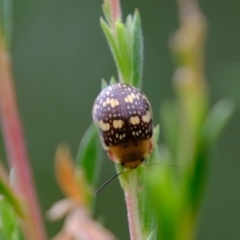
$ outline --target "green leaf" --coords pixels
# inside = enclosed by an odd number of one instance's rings
[[[115,24],[116,32],[116,37],[118,46],[119,54],[120,54],[119,63],[121,74],[123,78],[123,82],[130,84],[131,84],[131,78],[130,80],[131,74],[131,60],[130,47],[127,40],[128,40],[124,24],[120,22],[116,22]]]
[[[132,34],[133,24],[133,20],[132,15],[129,14],[126,19],[125,27],[126,31],[126,35],[128,39],[127,38],[128,44],[131,48],[132,44]]]
[[[101,90],[102,90],[108,86],[108,85],[105,79],[101,79]]]
[[[16,225],[15,223],[15,227],[11,235],[11,240],[25,240],[25,239],[23,235],[19,226],[18,225],[20,224],[17,223]]]
[[[135,86],[140,88],[142,84],[143,55],[143,39],[141,25],[140,13],[136,10],[133,17],[130,15],[127,17],[125,26],[121,21],[116,21],[114,24],[115,28],[114,32],[109,26],[103,19],[100,19],[101,26],[106,37],[118,70],[118,73],[120,82],[124,82]]]
[[[109,0],[105,0],[103,4],[102,3],[102,8],[104,15],[106,19],[109,24],[111,23],[111,9],[110,2]]]
[[[209,144],[210,145],[214,143],[218,138],[226,125],[231,118],[235,110],[235,105],[231,100],[227,99],[222,99],[215,104],[208,115],[202,129],[202,134],[205,139]]]
[[[153,230],[148,237],[147,240],[156,240],[156,230]]]
[[[12,206],[9,203],[6,198],[2,198],[0,201],[0,239],[3,240],[23,240],[23,236],[19,225],[19,219],[13,210]]]
[[[141,88],[142,82],[143,61],[143,38],[141,24],[141,19],[138,10],[136,10],[133,18],[132,35],[132,45],[131,49],[132,53],[132,77],[131,84],[135,86]]]
[[[93,186],[96,187],[100,170],[102,153],[100,145],[99,140],[98,134],[96,126],[92,123],[85,134],[82,139],[78,150],[77,159],[77,165],[85,170],[86,178],[89,183]]]
[[[3,195],[6,199],[12,206],[18,215],[18,216],[23,218],[24,216],[23,210],[19,201],[14,193],[8,184],[3,180],[1,176],[0,177],[0,194]]]
[[[110,80],[110,85],[113,85],[117,83],[117,82],[114,76],[112,76]]]
[[[158,123],[154,128],[153,133],[153,141],[156,145],[157,143],[159,138],[160,132],[160,127]]]
[[[157,235],[156,239],[172,240],[175,239],[185,239],[178,236],[179,226],[181,229],[181,212],[186,213],[185,205],[179,193],[181,188],[181,178],[179,178],[179,173],[176,168],[172,168],[168,166],[161,166],[153,168],[149,171],[147,176],[147,180],[149,191],[149,197],[151,200],[151,205],[155,210],[154,214],[156,215],[157,220],[156,235]],[[187,231],[190,229],[183,229]]]
[[[122,69],[121,63],[122,65],[121,57],[121,53],[119,51],[117,43],[115,39],[115,37],[111,29],[103,19],[101,17],[100,22],[101,26],[107,40],[109,45],[114,59],[117,66],[119,76],[119,80],[122,81],[121,71]]]
[[[204,195],[205,185],[206,184],[208,179],[209,157],[209,149],[205,142],[200,142],[198,145],[197,153],[192,166],[190,164],[188,171],[185,172],[184,177],[184,182],[183,180],[185,187],[185,194],[186,202],[188,203],[188,207],[190,208],[192,213],[196,213],[199,209],[199,207]]]

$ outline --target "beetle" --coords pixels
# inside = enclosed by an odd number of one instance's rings
[[[97,97],[94,103],[92,113],[93,120],[98,129],[101,142],[103,147],[107,152],[110,159],[114,162],[122,165],[127,168],[133,169],[139,166],[151,152],[153,147],[152,139],[153,129],[153,122],[151,105],[146,96],[137,88],[131,85],[124,83],[115,83],[117,84],[110,85],[103,89]]]

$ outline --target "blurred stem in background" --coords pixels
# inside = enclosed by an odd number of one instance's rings
[[[171,40],[170,45],[176,65],[176,70],[173,77],[173,83],[176,96],[174,101],[170,100],[163,103],[161,109],[162,127],[169,150],[169,160],[180,166],[176,169],[172,170],[164,168],[155,169],[150,171],[147,177],[147,185],[150,189],[150,196],[152,205],[156,208],[157,220],[157,226],[156,239],[173,240],[190,240],[195,239],[197,223],[202,202],[207,185],[208,175],[209,169],[211,164],[209,154],[210,149],[234,111],[234,105],[230,100],[224,99],[215,104],[209,112],[209,93],[207,87],[204,70],[205,42],[207,23],[198,6],[197,1],[193,0],[178,0],[180,27]],[[161,150],[158,156],[162,156]]]
[[[11,30],[11,1],[7,0],[0,0],[0,107],[1,127],[10,168],[13,170],[14,178],[13,186],[16,194],[18,195],[21,202],[23,203],[22,208],[24,212],[24,216],[21,221],[25,237],[26,240],[42,240],[46,239],[46,236],[42,221],[33,181],[31,170],[29,163],[20,117],[18,111],[17,101],[16,97],[14,84],[12,76],[11,63],[11,59],[9,53]],[[1,192],[4,193],[4,188],[1,188]],[[17,203],[11,202],[15,204]]]

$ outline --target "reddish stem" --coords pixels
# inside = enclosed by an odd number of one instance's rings
[[[111,0],[110,4],[111,8],[111,19],[112,29],[116,28],[114,27],[115,23],[117,20],[121,20],[122,16],[121,15],[121,10],[120,1],[118,0]]]
[[[135,170],[130,170],[129,175],[128,181],[124,187],[125,200],[127,209],[128,220],[130,235],[130,239],[133,240],[143,240],[143,238],[141,230],[141,225],[139,217],[139,211],[137,194],[138,190],[138,182],[137,171]]]
[[[0,40],[0,116],[2,132],[6,149],[8,160],[11,168],[14,168],[16,176],[16,189],[24,203],[26,208],[26,218],[23,223],[23,227],[26,239],[29,240],[43,240],[47,239],[42,220],[37,199],[32,177],[31,169],[30,168],[21,123],[18,111],[14,85],[12,78],[10,57],[1,43],[1,38]]]

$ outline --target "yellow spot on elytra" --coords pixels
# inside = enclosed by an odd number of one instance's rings
[[[134,116],[130,118],[130,123],[134,125],[141,123],[140,122],[140,120],[138,116]]]
[[[147,111],[145,115],[142,116],[142,118],[143,122],[144,122],[148,123],[151,119],[151,115],[149,111]]]
[[[113,108],[119,105],[119,101],[117,99],[111,98],[113,99],[107,98],[106,101],[103,102],[103,107],[104,107],[108,104],[110,104],[112,108]]]
[[[114,108],[114,107],[119,105],[119,101],[116,99],[111,99],[110,102],[111,107]]]
[[[120,120],[114,120],[113,123],[113,127],[116,128],[122,128],[123,124],[123,121],[119,119]]]
[[[110,124],[108,123],[104,123],[101,119],[98,123],[101,130],[104,131],[108,131],[110,128]]]
[[[139,97],[133,93],[131,93],[131,94],[124,98],[124,100],[127,104],[127,102],[132,103],[133,102],[135,98],[139,99]]]

